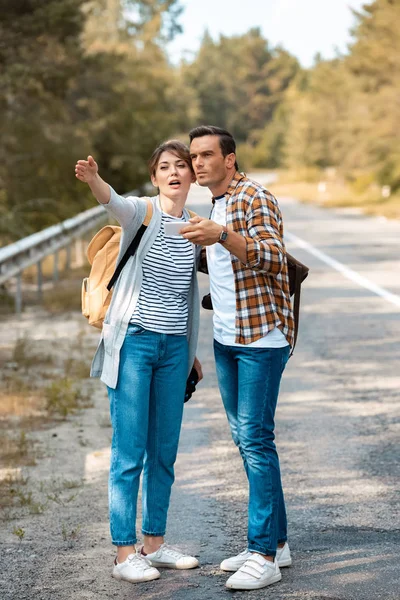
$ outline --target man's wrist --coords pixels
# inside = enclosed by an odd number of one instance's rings
[[[222,227],[219,237],[218,242],[222,244],[224,244],[227,240],[228,235],[228,231],[226,226],[222,225],[221,227]]]

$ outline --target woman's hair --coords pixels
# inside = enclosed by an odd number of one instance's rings
[[[162,153],[168,151],[174,154],[185,162],[189,167],[193,174],[194,174],[193,168],[190,156],[190,152],[187,145],[177,140],[168,140],[157,147],[154,151],[148,163],[150,175],[154,176]]]

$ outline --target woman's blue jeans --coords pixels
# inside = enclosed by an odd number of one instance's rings
[[[115,389],[107,388],[110,401],[110,411],[113,430],[109,484],[109,506],[112,543],[118,547],[136,544],[136,522],[137,504],[140,476],[143,469],[142,502],[142,534],[162,537],[165,533],[171,488],[174,480],[174,464],[176,459],[183,412],[184,398],[188,368],[188,346],[186,336],[160,334],[146,330],[137,325],[129,325],[123,346],[121,350],[118,384]]]
[[[278,348],[253,348],[226,346],[214,340],[214,349],[219,387],[229,423],[233,439],[239,450],[242,457],[249,484],[248,527],[248,550],[275,557],[278,544],[287,540],[287,526],[286,513],[280,473],[279,460],[274,441],[274,421],[281,377],[290,354],[290,347]]]

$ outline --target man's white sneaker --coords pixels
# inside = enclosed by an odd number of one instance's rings
[[[132,583],[136,583],[149,581],[160,578],[160,572],[150,564],[146,558],[138,553],[136,554],[130,554],[124,562],[120,563],[115,562],[114,565],[112,575],[115,579],[128,581]]]
[[[252,553],[246,549],[239,554],[235,556],[229,558],[222,561],[220,565],[220,569],[226,571],[230,572],[234,572],[238,570],[246,561],[250,557]],[[292,562],[289,545],[286,541],[284,547],[277,549],[276,558],[279,568],[287,567],[291,566]]]
[[[226,587],[231,589],[246,590],[250,590],[259,589],[280,581],[282,577],[277,562],[271,562],[267,560],[261,555],[253,552],[250,557],[246,561],[226,582]]]
[[[160,547],[156,552],[146,555],[146,559],[150,561],[151,565],[155,567],[162,567],[176,569],[191,569],[199,566],[199,561],[194,557],[185,554],[176,548],[174,548],[164,543]]]

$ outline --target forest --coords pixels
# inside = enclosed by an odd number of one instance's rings
[[[348,52],[328,61],[317,55],[312,68],[304,69],[284,47],[272,47],[257,27],[240,36],[212,38],[206,31],[198,54],[176,66],[168,58],[168,44],[180,31],[179,19],[182,8],[177,0],[0,0],[0,241],[2,246],[67,218],[93,205],[88,189],[73,178],[75,161],[92,153],[101,166],[101,175],[121,193],[138,187],[148,180],[147,161],[156,144],[174,136],[186,141],[189,128],[204,123],[228,128],[237,139],[240,169],[275,169],[290,181],[317,182],[334,178],[356,203],[371,202],[381,210],[390,202],[392,216],[400,217],[400,3],[396,0],[376,0],[364,4],[357,16]]]

